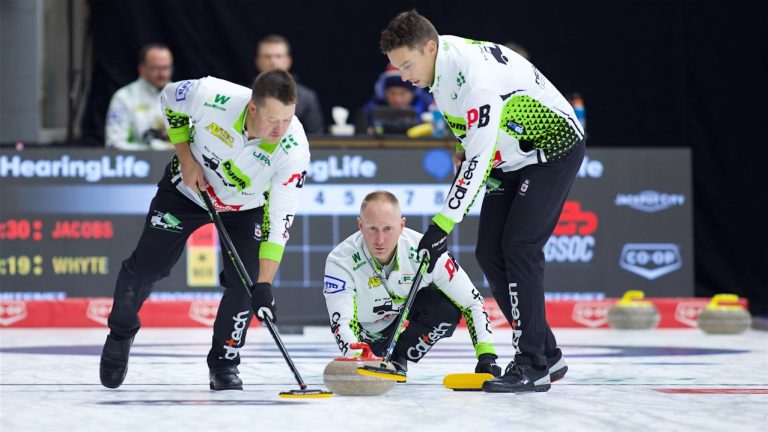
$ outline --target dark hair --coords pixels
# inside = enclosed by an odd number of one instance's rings
[[[145,45],[141,48],[138,54],[138,64],[145,64],[147,55],[150,50],[153,49],[168,50],[170,53],[170,48],[166,44],[154,42]]]
[[[400,207],[399,202],[396,196],[390,192],[381,190],[380,190],[369,193],[365,196],[361,204],[360,213],[362,213],[370,202],[377,201],[388,203],[392,205],[400,212]]]
[[[258,42],[255,54],[256,58],[259,55],[261,46],[264,44],[282,44],[286,45],[288,55],[291,55],[291,46],[287,39],[281,35],[275,34],[271,34],[264,37]]]
[[[405,47],[412,49],[421,49],[427,41],[431,40],[438,44],[438,33],[433,24],[414,9],[399,14],[394,18],[390,22],[382,32],[380,43],[380,48],[382,53],[386,54],[398,48]]]
[[[297,93],[295,80],[288,72],[281,70],[271,70],[259,74],[255,79],[252,86],[252,100],[258,107],[262,107],[267,97],[271,97],[276,99],[286,105],[297,103]]]

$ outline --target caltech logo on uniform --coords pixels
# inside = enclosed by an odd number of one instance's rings
[[[657,212],[665,210],[675,206],[682,206],[685,201],[685,196],[681,194],[673,194],[661,193],[654,190],[646,190],[636,194],[617,194],[615,201],[615,206],[627,206],[637,210],[649,213]]]
[[[653,280],[672,272],[682,267],[682,261],[678,245],[667,243],[630,243],[623,246],[620,261],[620,266],[626,270],[636,274],[649,280]]]
[[[88,319],[92,320],[105,326],[107,325],[108,317],[110,313],[112,307],[113,299],[99,299],[89,301],[86,314]]]
[[[26,318],[28,314],[27,312],[26,303],[23,301],[4,301],[0,303],[0,326],[4,327],[9,326]]]
[[[451,191],[451,196],[448,202],[449,209],[458,209],[461,205],[463,199],[466,198],[466,194],[474,176],[474,172],[477,166],[478,160],[478,156],[474,156],[466,165],[466,169],[462,172]]]

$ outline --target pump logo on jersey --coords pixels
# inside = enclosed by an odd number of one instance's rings
[[[649,280],[654,280],[660,277],[675,271],[682,267],[682,260],[678,245],[669,243],[630,243],[625,245],[622,249],[620,260],[620,267]]]
[[[544,248],[546,262],[563,263],[589,263],[593,258],[596,241],[593,235],[598,227],[598,218],[596,213],[582,209],[580,201],[566,201],[563,210],[553,233]]]

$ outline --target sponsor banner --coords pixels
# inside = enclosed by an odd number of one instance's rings
[[[623,269],[649,280],[654,280],[660,277],[675,271],[682,267],[682,261],[679,245],[675,244],[647,243],[630,243],[624,245],[621,252],[620,265]]]
[[[581,328],[604,329],[610,328],[607,318],[608,309],[620,300],[617,297],[600,301],[547,301],[545,305],[548,324],[554,328]],[[657,328],[696,328],[698,316],[711,301],[707,298],[644,298],[653,303],[659,311],[660,320]],[[509,324],[494,299],[485,298],[485,306],[493,329],[510,328]],[[740,299],[738,303],[747,308],[747,299]],[[466,326],[462,318],[461,326]]]
[[[83,327],[106,328],[109,314],[112,304],[112,298],[72,298],[63,300],[45,301],[0,301],[0,329],[4,328]],[[190,327],[212,327],[219,304],[218,300],[168,301],[154,301],[150,299],[145,302],[139,314],[143,328]],[[251,326],[259,326],[258,320],[252,320]]]
[[[633,194],[618,193],[614,202],[617,207],[625,206],[648,213],[654,213],[678,206],[682,206],[685,202],[685,195],[681,194],[664,193],[653,190],[646,190],[639,193]]]
[[[113,300],[106,298],[74,298],[54,301],[0,301],[0,328],[61,327],[106,327],[106,322]],[[147,300],[139,314],[143,327],[212,327],[216,316],[219,301],[215,300],[156,301]],[[597,301],[546,301],[547,318],[551,327],[604,329],[609,328],[607,317],[608,308],[619,301],[618,297]],[[645,298],[658,308],[660,315],[659,328],[695,328],[698,315],[711,301],[707,298]],[[509,324],[494,299],[485,298],[485,308],[493,329],[510,328]],[[739,304],[747,308],[747,299],[740,299]],[[258,320],[252,320],[251,326],[259,326]],[[467,326],[462,319],[460,326]]]

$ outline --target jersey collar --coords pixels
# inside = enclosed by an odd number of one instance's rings
[[[448,43],[442,36],[438,36],[438,44],[436,57],[435,64],[435,75],[432,86],[431,85],[428,92],[433,93],[438,90],[439,90],[442,73],[447,67],[448,58],[448,54],[441,51],[448,51],[441,48],[445,45],[447,48]]]

